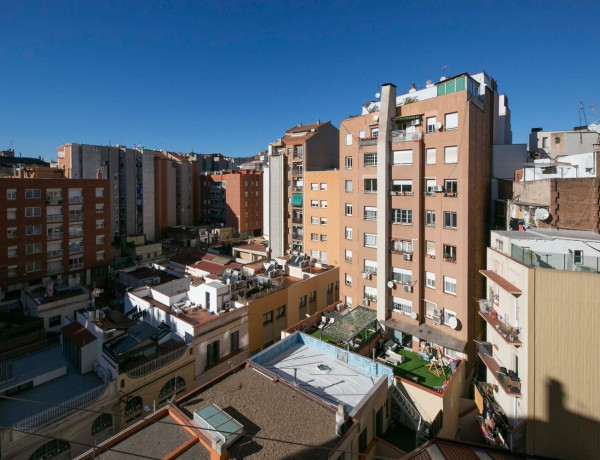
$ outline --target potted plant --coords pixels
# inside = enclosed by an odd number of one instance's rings
[[[491,309],[490,311],[490,315],[493,319],[497,319],[497,311],[495,309]]]

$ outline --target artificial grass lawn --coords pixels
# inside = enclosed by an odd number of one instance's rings
[[[322,333],[322,330],[318,329],[316,331],[311,334],[313,336],[323,340],[323,341],[327,341],[333,344],[337,344],[339,341],[335,338],[326,334],[327,333]]]
[[[395,375],[411,380],[412,380],[416,377],[418,383],[432,389],[437,386],[442,386],[446,378],[449,378],[450,374],[450,370],[448,366],[441,367],[445,373],[441,373],[439,378],[426,367],[429,363],[421,358],[418,354],[402,349],[396,352],[403,355],[404,355],[406,359],[404,363],[394,367],[394,371]]]

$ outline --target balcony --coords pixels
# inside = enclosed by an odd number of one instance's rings
[[[303,186],[293,186],[292,189],[293,192],[302,192],[303,190]]]
[[[390,195],[395,196],[414,196],[414,192],[410,191],[391,190],[390,191]]]
[[[292,223],[297,224],[303,224],[303,217],[301,216],[297,217],[292,217]]]
[[[408,133],[404,131],[392,131],[390,137],[391,142],[399,142],[418,141],[422,140],[423,136],[423,132],[416,132]]]
[[[45,200],[46,204],[53,205],[57,205],[62,204],[63,200],[62,201],[62,196],[48,195]]]
[[[53,266],[49,266],[47,269],[47,274],[56,274],[61,273],[63,272],[63,268],[62,263],[61,265]]]
[[[141,378],[151,373],[176,361],[183,356],[188,347],[184,344],[165,354],[145,363],[126,371],[127,376],[131,378]]]
[[[47,253],[47,257],[53,257],[62,256],[63,252],[63,250],[61,249],[57,249],[55,250],[48,250]]]
[[[301,168],[293,168],[292,171],[292,176],[302,176],[303,174],[303,169]]]
[[[50,240],[62,239],[63,237],[63,233],[61,232],[53,232],[47,234],[47,239]]]
[[[294,232],[293,234],[292,232],[292,239],[295,240],[300,240],[300,242],[303,238],[303,234]]]
[[[508,396],[521,397],[521,382],[515,372],[507,369],[499,364],[493,357],[493,345],[489,342],[478,342],[478,356],[494,377],[498,382],[500,386]]]
[[[83,213],[78,213],[74,214],[69,214],[69,221],[79,221],[83,220]]]
[[[359,142],[359,146],[369,146],[376,145],[377,143],[377,137],[371,137],[369,138],[360,138],[358,142]]]
[[[303,151],[299,150],[300,151],[294,151],[292,157],[292,161],[294,162],[303,160]]]
[[[368,211],[364,213],[364,220],[369,221],[373,221],[377,220],[377,212],[369,211]]]
[[[484,299],[479,299],[479,314],[487,323],[491,325],[494,330],[503,338],[505,342],[516,347],[522,346],[522,343],[520,339],[520,328],[511,325],[499,318],[496,310],[491,307],[491,301]]]
[[[63,218],[63,215],[61,214],[49,214],[51,215],[47,215],[47,222],[62,222]]]
[[[84,246],[82,245],[77,245],[75,246],[69,246],[69,254],[72,254],[84,252]]]
[[[79,262],[81,263],[69,264],[69,271],[76,270],[84,268],[84,264],[83,262]]]
[[[69,232],[69,237],[78,236],[84,235],[83,234],[83,230],[81,229],[70,229]]]
[[[69,204],[74,204],[83,203],[83,196],[79,195],[74,195],[76,196],[69,196],[68,200]]]

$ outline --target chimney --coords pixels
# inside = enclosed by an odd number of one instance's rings
[[[412,83],[410,87],[409,92],[410,93],[416,92],[416,84],[414,83]]]
[[[96,179],[102,179],[102,174],[99,168],[98,170],[97,168]]]

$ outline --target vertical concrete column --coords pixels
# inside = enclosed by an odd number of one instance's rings
[[[390,83],[382,84],[380,107],[379,126],[377,145],[377,274],[377,319],[382,322],[389,318],[389,290],[386,283],[390,280],[390,254],[389,250],[390,238],[390,213],[389,204],[390,174],[390,155],[392,120],[396,113],[396,86]]]

